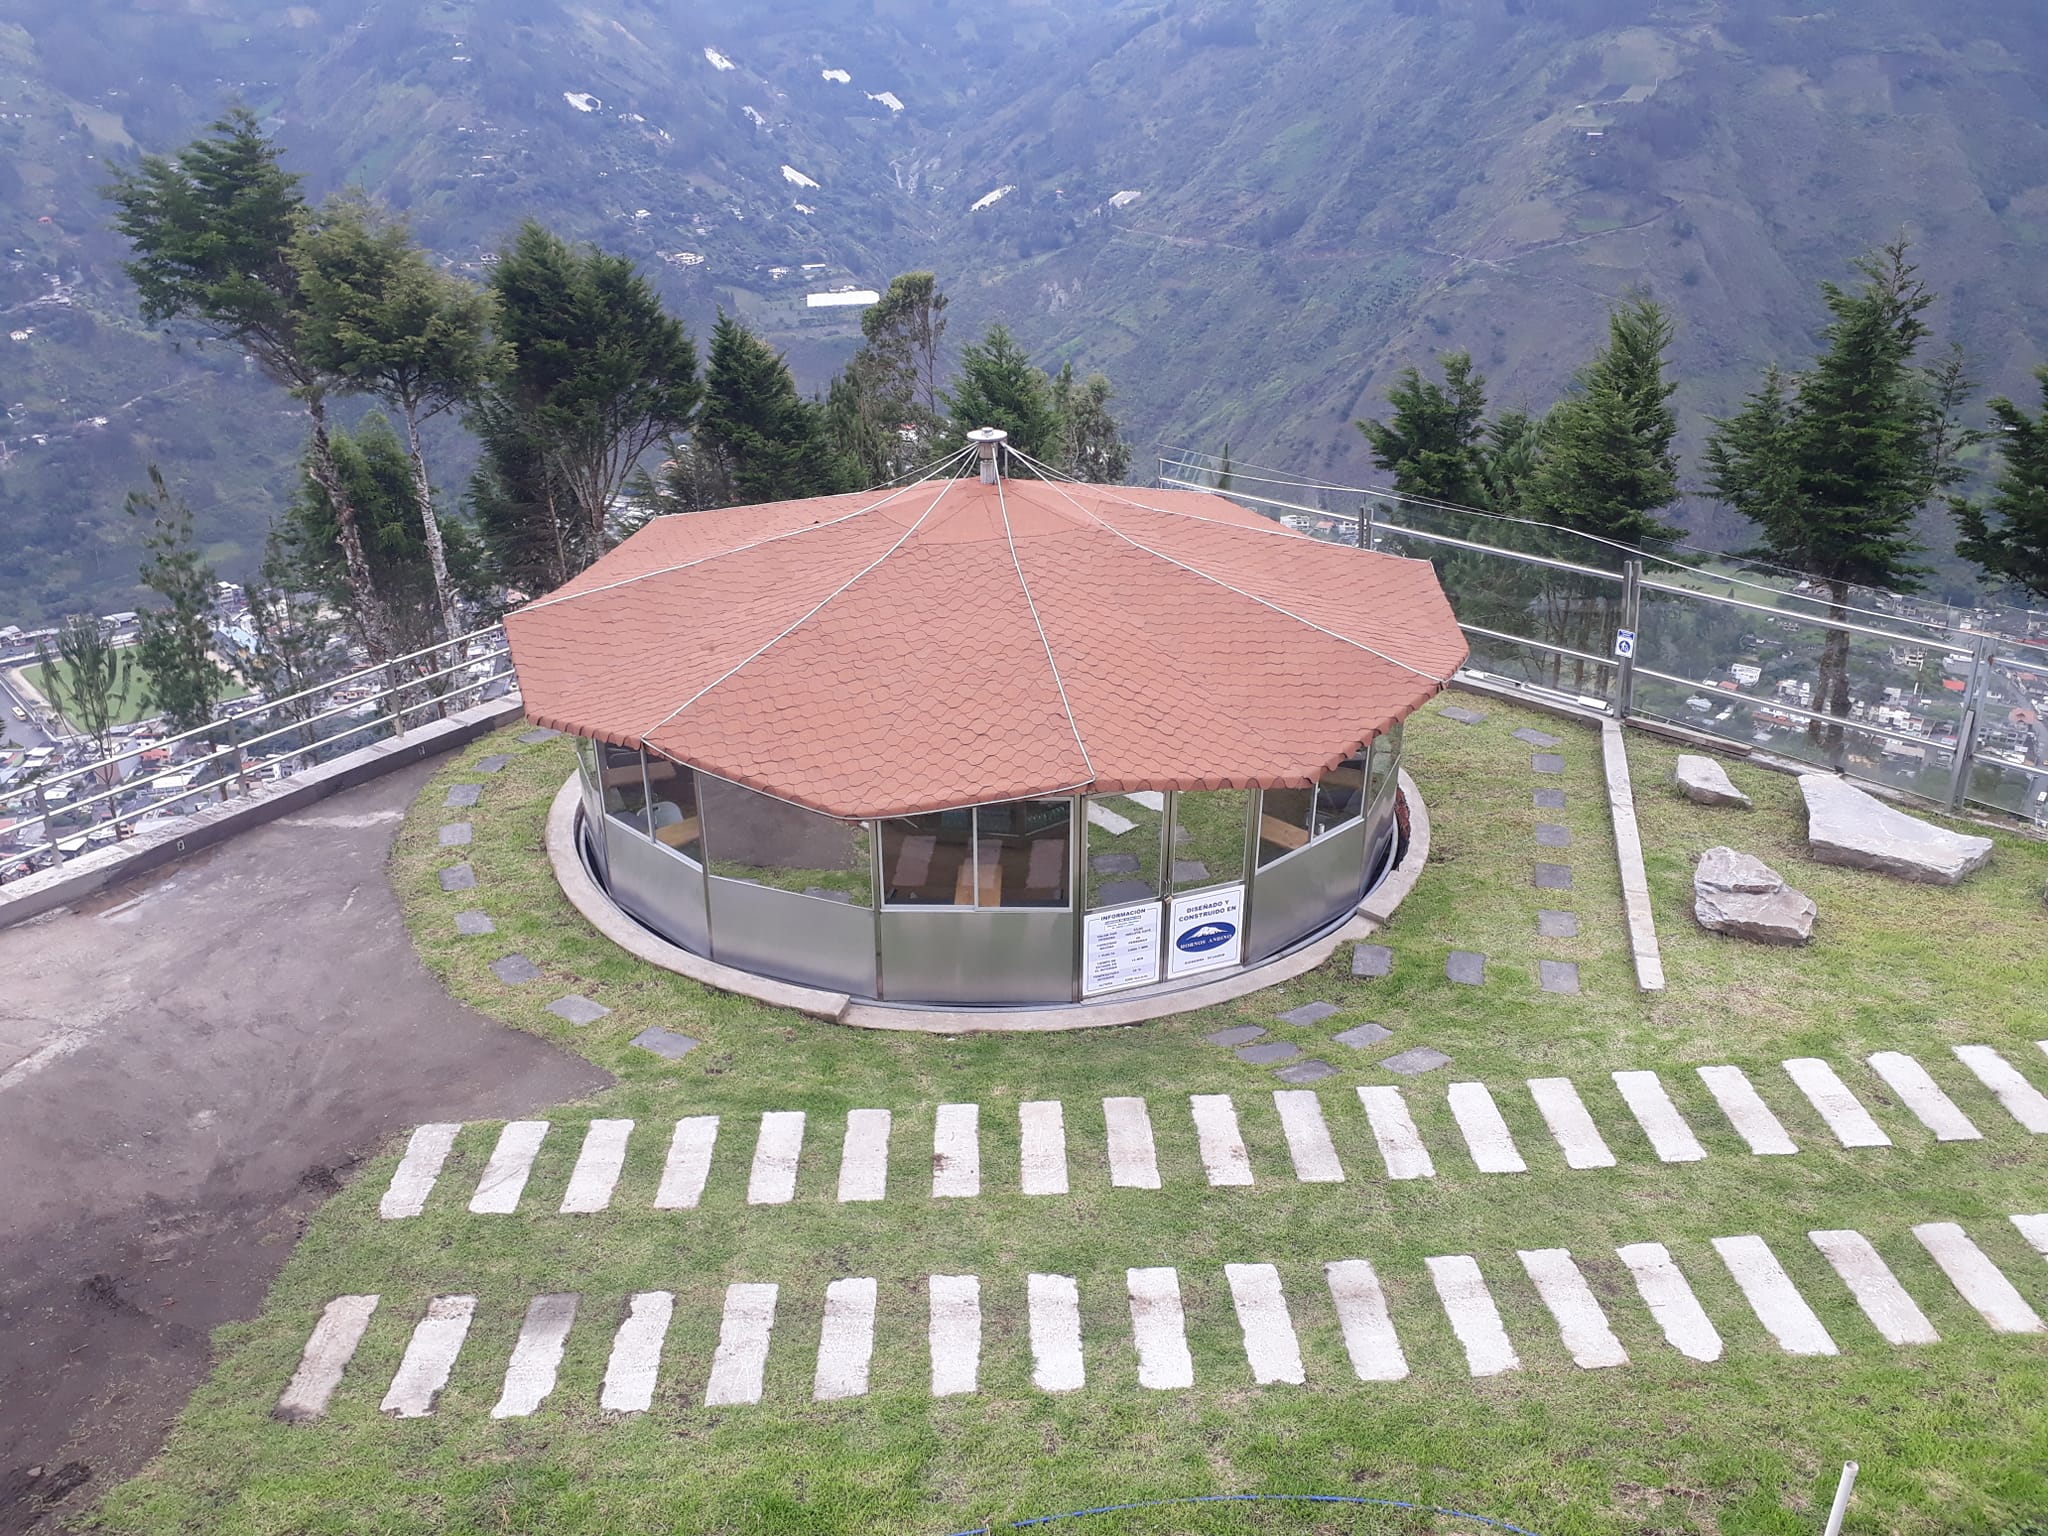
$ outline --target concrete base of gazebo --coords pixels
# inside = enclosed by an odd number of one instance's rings
[[[1356,912],[1265,960],[1206,982],[1164,985],[1095,1002],[1025,1007],[894,1006],[780,980],[718,963],[661,938],[618,907],[588,871],[580,851],[577,825],[583,801],[579,775],[572,773],[555,796],[547,819],[546,846],[556,879],[570,902],[591,925],[636,958],[718,989],[853,1027],[952,1035],[973,1032],[1044,1032],[1127,1025],[1190,1012],[1268,988],[1319,967],[1342,943],[1374,934],[1406,897],[1430,855],[1429,813],[1408,773],[1398,776],[1410,809],[1411,843],[1406,866],[1392,871],[1365,897]]]

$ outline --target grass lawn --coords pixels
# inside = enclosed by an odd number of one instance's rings
[[[1348,946],[1317,972],[1241,1002],[1142,1027],[1062,1035],[931,1037],[854,1031],[729,998],[630,960],[585,928],[554,887],[541,850],[546,803],[574,764],[568,743],[480,742],[429,783],[400,836],[391,870],[422,956],[459,998],[608,1068],[616,1087],[557,1111],[518,1215],[482,1218],[465,1209],[498,1127],[466,1126],[423,1216],[391,1223],[376,1215],[400,1148],[387,1147],[315,1219],[256,1321],[217,1334],[218,1364],[154,1465],[101,1507],[104,1529],[137,1533],[545,1532],[944,1533],[1110,1503],[1214,1493],[1348,1493],[1479,1512],[1546,1536],[1818,1532],[1842,1460],[1863,1463],[1851,1532],[1992,1532],[2048,1503],[2048,1336],[1993,1334],[1908,1232],[1916,1222],[1958,1221],[2038,1308],[2048,1308],[2048,1269],[2006,1219],[2048,1208],[2048,1154],[1949,1055],[1950,1043],[1989,1043],[2042,1084],[2045,847],[2002,836],[1994,864],[1958,890],[1915,887],[1807,861],[1794,781],[1737,767],[1754,813],[1694,808],[1667,789],[1674,751],[1640,736],[1629,743],[1670,990],[1647,999],[1633,985],[1594,734],[1489,702],[1475,728],[1427,712],[1410,724],[1407,761],[1434,813],[1434,862],[1383,937],[1397,956],[1391,978],[1352,980]],[[1691,855],[1721,840],[1766,857],[1819,902],[1822,924],[1809,950],[1770,951],[1701,933],[1688,919]],[[1296,1183],[1264,1073],[1201,1037],[1254,1021],[1339,1065],[1319,1091],[1349,1182]],[[1238,1504],[1097,1516],[1072,1526],[1093,1533],[1428,1532],[1479,1528],[1429,1515],[1312,1504]],[[1708,1242],[1762,1234],[1842,1349],[1838,1357],[1790,1357],[1764,1331]],[[326,1419],[289,1428],[269,1415],[324,1304],[357,1291],[384,1297]],[[475,1294],[476,1323],[433,1417],[396,1422],[377,1406],[428,1298]],[[1850,1227],[1869,1237],[1942,1336],[1918,1348],[1885,1344],[1805,1234]],[[1306,1364],[1307,1386],[1253,1385],[1222,1269],[1227,1261],[1278,1265]],[[1357,1256],[1377,1267],[1411,1371],[1406,1381],[1362,1383],[1351,1372],[1320,1266]],[[1515,1251],[1558,1246],[1577,1258],[1632,1361],[1612,1370],[1575,1367]],[[1448,1051],[1454,1066],[1404,1084],[1438,1176],[1398,1184],[1383,1177],[1354,1087],[1400,1082],[1373,1063],[1422,1043]],[[842,1403],[809,1401],[826,1284],[845,1275],[879,1280],[871,1394]],[[782,1286],[760,1404],[701,1407],[726,1284]],[[1196,1387],[1161,1393],[1138,1387],[1124,1269],[1178,1268]],[[598,1410],[599,1383],[627,1295],[657,1288],[677,1295],[653,1411],[622,1417]],[[533,1418],[489,1417],[528,1300],[562,1290],[583,1296],[554,1394]],[[1699,1364],[1666,1345],[1614,1250],[1644,1240],[1667,1244],[1727,1344],[1722,1360]],[[1520,1371],[1475,1379],[1430,1287],[1425,1257],[1475,1255],[1521,1358]],[[984,1329],[980,1391],[929,1397],[925,1282],[934,1273],[981,1276]],[[1030,1271],[1079,1278],[1088,1384],[1059,1396],[1032,1387],[1023,1303]],[[1984,1132],[1984,1141],[1937,1144],[1861,1061],[1887,1047],[1915,1054]],[[1843,1150],[1777,1063],[1807,1054],[1830,1060],[1894,1139],[1892,1147]],[[1521,1080],[1570,1076],[1621,1162],[1612,1169],[1567,1170]],[[1607,1073],[1655,1068],[1710,1154],[1690,1165],[1657,1162]],[[1801,1148],[1794,1157],[1752,1157],[1691,1068],[1718,1062],[1743,1066]],[[1490,1084],[1531,1170],[1519,1176],[1476,1172],[1444,1101],[1451,1080]],[[894,1111],[889,1197],[877,1205],[834,1200],[844,1113],[860,1106]],[[717,1160],[699,1210],[651,1209],[671,1123],[697,1113],[723,1117]],[[983,1195],[968,1201],[928,1197],[934,1109],[956,1101],[981,1105]],[[1163,1189],[1109,1188],[1099,1099],[1127,1093],[1150,1102]],[[556,1214],[588,1120],[640,1122],[610,1210]],[[749,1208],[745,1172],[760,1111],[810,1113],[794,1202]],[[1064,1101],[1073,1194],[1028,1198],[1017,1192],[1019,1102]],[[1186,1095],[1233,1094],[1258,1183],[1217,1190],[1204,1183]],[[445,787],[500,750],[514,755],[472,813],[442,810]],[[1563,779],[1535,779],[1520,724],[1565,735]],[[669,1063],[628,1044],[650,1023],[696,1035],[704,1046]],[[1539,992],[1538,957],[1579,961],[1583,996]],[[581,1030],[543,1011],[573,990],[613,1010]],[[1386,1046],[1354,1055],[1327,1035],[1369,1019],[1393,1029]],[[544,966],[543,982],[508,988],[486,967],[513,950]],[[1445,980],[1450,949],[1489,956],[1483,989]],[[1342,1010],[1312,1030],[1277,1025],[1275,1012],[1317,999]],[[1580,938],[1538,941],[1537,910],[1577,911]],[[1537,857],[1574,865],[1571,893],[1532,889]],[[496,918],[495,937],[457,938],[453,913],[476,904]],[[435,871],[466,855],[480,889],[443,895]],[[467,815],[475,845],[442,850],[435,827]],[[1570,828],[1568,852],[1534,847],[1539,820]],[[1562,784],[1566,810],[1535,811],[1531,788]]]
[[[111,723],[115,725],[129,724],[153,713],[148,703],[150,676],[138,661],[134,661],[125,695],[111,715]],[[48,671],[55,669],[63,681],[68,683],[71,669],[61,661],[53,661],[49,669],[39,663],[31,664],[20,669],[23,676],[47,701],[54,702],[47,680]],[[223,700],[242,698],[248,693],[247,687],[231,681],[222,696]]]

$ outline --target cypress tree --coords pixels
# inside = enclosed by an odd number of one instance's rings
[[[1961,534],[1957,544],[1958,553],[1980,565],[1991,578],[2017,585],[2035,598],[2048,599],[2048,366],[2035,374],[2041,388],[2042,410],[2038,417],[2003,396],[1988,402],[1999,429],[1993,434],[2003,464],[1987,507],[1981,508],[1959,498],[1950,503]]]
[[[949,416],[943,447],[949,451],[965,445],[968,432],[985,426],[1009,433],[1009,447],[1044,462],[1057,463],[1062,453],[1062,423],[1055,407],[1050,380],[1035,366],[1004,325],[992,325],[981,340],[962,347],[958,370],[941,399]]]
[[[718,470],[726,484],[730,503],[744,504],[834,493],[849,488],[850,476],[828,442],[823,409],[800,396],[784,357],[758,338],[737,317],[721,314],[712,336],[704,402],[695,437],[697,448]]]
[[[1444,384],[1424,380],[1413,365],[1404,369],[1386,397],[1394,409],[1391,420],[1366,419],[1354,423],[1371,445],[1376,466],[1392,474],[1396,492],[1466,507],[1484,506],[1484,446],[1485,380],[1474,368],[1470,353],[1456,350],[1439,358]]]
[[[148,558],[141,570],[141,582],[162,600],[162,606],[141,611],[136,652],[147,680],[146,691],[150,706],[163,714],[177,733],[209,725],[230,678],[213,656],[211,612],[216,574],[200,557],[194,541],[191,509],[173,496],[156,465],[149,466],[150,491],[130,494],[126,510],[145,524],[143,543]]]

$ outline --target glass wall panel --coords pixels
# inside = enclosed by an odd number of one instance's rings
[[[1261,868],[1305,846],[1310,840],[1310,810],[1316,792],[1306,788],[1274,788],[1263,791],[1258,862]]]
[[[1164,794],[1141,791],[1142,799],[1127,795],[1101,795],[1087,798],[1087,904],[1090,910],[1159,899],[1164,818]]]
[[[647,799],[641,754],[638,749],[599,743],[598,747],[600,784],[605,812],[610,819],[644,835],[648,833]]]
[[[1362,816],[1366,802],[1367,759],[1361,752],[1350,757],[1322,777],[1315,790],[1313,835],[1318,838]]]
[[[1068,873],[1071,863],[1072,800],[1066,798],[1021,800],[977,807],[978,906],[1066,908],[1068,901]]]
[[[706,774],[696,776],[696,793],[703,824],[703,845],[711,875],[867,906],[872,904],[872,870],[868,824],[843,821]]]
[[[884,898],[886,905],[974,905],[973,813],[971,808],[883,820],[880,824],[882,838]]]
[[[1171,854],[1171,887],[1175,892],[1243,881],[1247,825],[1252,795],[1250,790],[1218,790],[1177,793],[1174,805],[1174,833]]]
[[[699,864],[703,858],[702,818],[698,800],[698,782],[694,769],[649,752],[644,760],[653,837],[664,846]]]

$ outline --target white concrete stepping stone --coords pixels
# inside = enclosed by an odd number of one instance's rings
[[[1407,1378],[1408,1366],[1392,1322],[1384,1291],[1370,1263],[1362,1259],[1332,1261],[1325,1264],[1326,1279],[1355,1374],[1363,1381],[1395,1381]]]
[[[535,1297],[530,1303],[506,1371],[500,1398],[490,1412],[493,1419],[532,1416],[554,1391],[569,1331],[573,1324],[580,1298],[574,1294],[548,1294]]]
[[[627,1314],[616,1332],[601,1387],[600,1408],[608,1413],[645,1412],[651,1405],[657,1381],[662,1350],[673,1312],[673,1293],[653,1290],[629,1297]]]
[[[1601,1305],[1567,1249],[1518,1250],[1518,1256],[1559,1328],[1561,1339],[1577,1365],[1584,1369],[1610,1368],[1630,1363],[1628,1354],[1610,1327]]]
[[[654,1203],[657,1210],[693,1209],[697,1207],[706,1183],[719,1127],[719,1116],[686,1117],[677,1122]]]
[[[1704,1160],[1706,1153],[1672,1102],[1657,1074],[1652,1071],[1615,1071],[1611,1076],[1661,1161],[1672,1163]]]
[[[474,1214],[512,1214],[517,1210],[535,1158],[549,1128],[548,1121],[513,1121],[504,1127],[467,1208]]]
[[[981,1193],[981,1171],[978,1126],[979,1105],[974,1104],[942,1104],[936,1110],[934,1132],[932,1198],[975,1198]]]
[[[1185,1333],[1185,1322],[1177,1271],[1170,1267],[1128,1268],[1126,1278],[1134,1341],[1139,1361],[1139,1385],[1151,1390],[1174,1390],[1193,1387],[1193,1365]]]
[[[885,1199],[888,1173],[888,1152],[892,1121],[891,1112],[885,1109],[855,1109],[848,1112],[837,1195],[839,1203],[876,1202]]]
[[[1165,806],[1164,793],[1155,791],[1139,791],[1128,793],[1123,797],[1154,813],[1163,813]]]
[[[1735,1129],[1755,1155],[1795,1155],[1799,1150],[1774,1114],[1764,1102],[1746,1074],[1732,1064],[1697,1068],[1697,1073]]]
[[[2048,1214],[2011,1215],[2010,1219],[2026,1241],[2045,1258],[2048,1258]]]
[[[836,1279],[828,1285],[814,1380],[813,1401],[838,1401],[868,1394],[877,1298],[877,1280],[870,1277]]]
[[[1722,1339],[1664,1245],[1652,1242],[1620,1246],[1615,1251],[1633,1275],[1637,1289],[1668,1343],[1688,1358],[1707,1363],[1722,1358]]]
[[[1362,1085],[1357,1090],[1390,1179],[1403,1180],[1435,1177],[1433,1163],[1399,1089],[1391,1086]]]
[[[1233,1102],[1228,1095],[1192,1095],[1190,1101],[1193,1118],[1197,1130],[1201,1158],[1211,1187],[1249,1186],[1254,1182],[1247,1151],[1240,1132]]]
[[[1479,1171],[1490,1173],[1518,1173],[1527,1171],[1527,1166],[1516,1147],[1508,1127],[1488,1089],[1480,1082],[1450,1084],[1447,1094],[1449,1106]]]
[[[1310,1090],[1280,1090],[1273,1095],[1297,1178],[1301,1182],[1331,1183],[1344,1181],[1345,1177],[1316,1093]]]
[[[1063,1105],[1060,1101],[1033,1101],[1020,1104],[1020,1177],[1022,1192],[1026,1195],[1064,1195],[1069,1193],[1069,1183]]]
[[[474,1296],[452,1295],[433,1298],[411,1337],[399,1367],[380,1405],[380,1411],[403,1419],[431,1416],[440,1393],[445,1389],[469,1329],[477,1300]]]
[[[1961,1045],[1952,1047],[1953,1054],[1993,1093],[2012,1116],[2028,1131],[2035,1134],[2048,1134],[2048,1099],[1996,1050],[1983,1045]]]
[[[1076,1391],[1085,1385],[1077,1282],[1073,1277],[1033,1273],[1027,1279],[1028,1327],[1033,1363],[1032,1381],[1040,1390],[1052,1393]]]
[[[1786,1353],[1805,1356],[1838,1355],[1834,1341],[1790,1279],[1779,1260],[1759,1235],[1713,1238],[1712,1243],[1757,1317]]]
[[[1961,1295],[1995,1331],[2006,1333],[2042,1333],[2043,1321],[2010,1281],[1956,1223],[1930,1223],[1913,1226],[1913,1234],[1932,1256]]]
[[[1277,1267],[1270,1264],[1225,1264],[1225,1272],[1254,1380],[1257,1384],[1304,1384],[1305,1376],[1298,1340],[1288,1311]]]
[[[1869,1065],[1896,1094],[1911,1113],[1940,1141],[1980,1140],[1982,1134],[1941,1088],[1916,1058],[1897,1052],[1876,1052],[1868,1058]]]
[[[1616,1166],[1616,1160],[1570,1079],[1566,1078],[1529,1079],[1526,1084],[1539,1111],[1563,1152],[1568,1168],[1579,1169]]]
[[[1102,828],[1113,836],[1121,836],[1131,830],[1137,823],[1112,811],[1092,799],[1088,802],[1087,819],[1092,825]]]
[[[751,1205],[776,1205],[788,1203],[793,1199],[805,1130],[805,1113],[800,1111],[763,1112],[749,1179],[747,1203]]]
[[[1465,1353],[1470,1374],[1476,1377],[1492,1376],[1520,1369],[1521,1363],[1504,1329],[1501,1318],[1475,1258],[1468,1255],[1428,1257],[1425,1262],[1447,1318]]]
[[[928,1281],[929,1314],[928,1343],[931,1360],[931,1394],[936,1397],[970,1394],[977,1390],[982,1322],[978,1276],[931,1275]]]
[[[598,1119],[591,1122],[560,1207],[560,1212],[566,1214],[584,1214],[602,1211],[609,1206],[624,1164],[630,1138],[635,1122],[629,1119]]]
[[[1829,1064],[1817,1058],[1799,1058],[1782,1062],[1784,1069],[1812,1104],[1845,1148],[1891,1146],[1892,1142]]]
[[[1808,1235],[1846,1285],[1871,1323],[1888,1343],[1895,1345],[1938,1343],[1938,1333],[1865,1236],[1850,1230],[1811,1231]]]
[[[1112,1187],[1159,1189],[1161,1184],[1152,1129],[1145,1100],[1137,1097],[1114,1097],[1103,1100],[1107,1145]]]
[[[345,1295],[329,1302],[308,1338],[298,1366],[275,1406],[274,1417],[286,1422],[303,1422],[324,1415],[380,1301],[377,1295]]]
[[[435,1185],[461,1125],[457,1123],[433,1123],[416,1128],[380,1202],[379,1214],[385,1220],[407,1219],[418,1216]]]
[[[774,1283],[734,1283],[727,1290],[719,1337],[705,1391],[705,1407],[759,1403],[762,1393],[766,1361],[780,1288]]]

